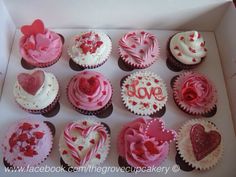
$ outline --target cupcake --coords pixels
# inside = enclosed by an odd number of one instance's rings
[[[26,25],[21,27],[21,31],[23,35],[20,39],[19,48],[20,46],[20,53],[24,61],[30,65],[34,66],[35,67],[41,67],[39,68],[46,67],[52,65],[58,61],[62,53],[63,45],[63,40],[60,35],[50,30],[45,28],[43,23],[41,20],[37,19],[31,24],[33,25]]]
[[[180,109],[185,112],[191,115],[198,116],[212,116],[216,113],[217,93],[217,92],[213,84],[203,75],[195,72],[189,71],[190,72],[185,72],[177,76],[173,83],[173,97],[175,102]]]
[[[168,43],[167,52],[167,66],[172,70],[176,71],[180,71],[184,69],[190,69],[194,68],[201,63],[206,56],[207,52],[207,50],[205,46],[205,42],[202,36],[199,32],[195,31],[188,31],[184,32],[181,32],[176,34],[171,37]]]
[[[112,45],[111,40],[107,34],[100,32],[89,31],[91,32],[84,32],[78,35],[74,36],[70,42],[68,50],[68,53],[72,60],[75,64],[82,68],[95,68],[100,66],[106,62],[110,54],[112,49]]]
[[[175,140],[176,135],[175,131],[165,129],[163,120],[159,118],[150,119],[146,117],[140,117],[133,121],[126,124],[122,129],[118,137],[118,152],[121,157],[132,167],[136,168],[141,167],[156,167],[160,165],[167,157],[169,152],[169,146],[170,142]]]
[[[156,38],[153,34],[143,31],[131,31],[133,32],[129,32],[122,37],[119,42],[119,51],[122,61],[128,66],[134,69],[141,69],[146,68],[153,64],[157,59],[160,51],[158,42]]]
[[[92,166],[96,166],[104,162],[108,155],[110,148],[110,136],[107,132],[106,128],[100,123],[96,122],[91,119],[86,120],[80,120],[67,124],[62,133],[59,140],[59,150],[61,158],[62,165],[65,167],[72,167],[68,169],[76,169],[76,167]]]
[[[17,168],[21,167],[25,168],[28,166],[36,166],[42,163],[49,155],[51,151],[53,143],[53,136],[51,131],[47,124],[42,121],[34,119],[23,119],[18,121],[11,126],[7,131],[2,144],[2,152],[4,160],[4,164],[10,167]]]
[[[55,107],[59,100],[59,86],[58,82],[56,78],[52,73],[48,73],[44,71],[40,70],[34,70],[31,74],[27,73],[21,73],[17,76],[17,80],[14,87],[13,91],[15,99],[19,106],[24,110],[30,113],[37,114],[42,114],[50,112]]]
[[[67,88],[67,95],[69,102],[73,105],[74,109],[83,114],[88,115],[95,115],[100,114],[100,113],[105,111],[112,103],[112,96],[113,92],[112,87],[109,81],[100,73],[93,71],[83,71],[74,76],[70,81]]]
[[[216,165],[219,160],[222,156],[223,152],[223,145],[222,141],[221,136],[218,129],[216,128],[215,124],[209,121],[204,120],[200,119],[195,119],[187,121],[182,127],[181,127],[177,136],[177,139],[176,144],[177,150],[183,160],[195,169],[202,170],[206,170],[211,168]]]
[[[128,75],[124,80],[121,87],[121,94],[122,100],[126,108],[133,113],[138,115],[149,116],[161,111],[161,110],[165,108],[165,105],[167,101],[167,92],[166,87],[164,83],[160,77],[155,74],[151,72],[141,71],[142,72],[138,72]]]

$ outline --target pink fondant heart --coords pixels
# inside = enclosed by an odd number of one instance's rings
[[[50,40],[49,39],[44,36],[46,35],[41,34],[37,34],[36,36],[37,46],[39,46],[41,50],[42,49],[47,48],[49,46],[50,42]]]
[[[21,27],[21,32],[26,36],[35,35],[39,33],[42,33],[42,35],[45,31],[44,25],[42,21],[39,19],[35,20],[32,24],[33,25],[25,25]]]
[[[81,79],[80,77],[79,83],[79,87],[80,91],[88,95],[93,95],[95,93],[99,86],[100,85],[99,81],[100,80],[95,77],[86,78],[82,77]]]
[[[206,132],[204,127],[200,124],[195,124],[197,125],[192,126],[190,133],[190,137],[193,149],[194,154],[196,158],[197,161],[201,160],[217,148],[221,141],[221,135],[216,131],[212,131]]]
[[[35,95],[39,89],[40,89],[44,82],[45,76],[43,71],[39,70],[36,71],[31,74],[23,73],[19,74],[17,78],[18,80],[18,82],[23,89],[28,93],[32,95]]]
[[[158,118],[154,118],[156,119],[151,120],[148,124],[146,128],[146,132],[145,130],[146,135],[150,136],[151,137],[155,137],[156,140],[162,142],[170,142],[174,140],[176,136],[176,132],[172,130],[166,130],[164,126],[164,123]]]

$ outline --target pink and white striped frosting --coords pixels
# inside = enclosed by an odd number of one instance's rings
[[[120,39],[119,44],[119,50],[122,57],[125,61],[131,65],[139,67],[146,67],[152,64],[157,58],[159,54],[159,46],[158,42],[156,38],[153,34],[143,31],[133,31],[126,34]]]
[[[15,167],[19,167],[36,166],[45,160],[49,154],[51,150],[53,141],[53,137],[51,132],[48,126],[42,121],[34,119],[23,119],[11,125],[6,134],[2,144],[2,150],[3,156],[8,163]]]
[[[91,120],[79,120],[81,121],[72,122],[67,124],[61,136],[60,140],[59,149],[61,156],[65,162],[69,165],[73,167],[78,166],[97,165],[101,163],[105,160],[108,153],[109,148],[110,144],[110,138],[106,131],[105,127],[99,123]]]
[[[69,83],[67,92],[68,98],[72,104],[74,106],[80,109],[91,111],[95,111],[100,109],[104,107],[110,100],[112,96],[112,87],[109,81],[100,73],[93,71],[84,71],[74,76]],[[90,79],[91,77],[95,77],[99,80],[99,84],[97,88],[92,95],[89,95],[81,91],[80,86],[80,80],[81,78]]]

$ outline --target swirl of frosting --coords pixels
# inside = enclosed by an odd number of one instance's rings
[[[63,45],[60,36],[54,32],[50,31],[46,29],[44,33],[39,33],[28,36],[25,35],[21,37],[20,42],[20,52],[23,58],[28,62],[33,64],[42,63],[46,63],[51,62],[56,59],[61,55]]]
[[[133,166],[134,167],[143,167],[158,166],[166,157],[168,153],[169,149],[169,145],[167,142],[161,143],[154,138],[149,136],[145,134],[145,130],[150,120],[142,118],[139,118],[132,122],[131,122],[124,127],[121,132],[119,136],[118,150],[120,155],[125,158],[129,165]]]
[[[216,97],[216,91],[214,87],[208,79],[204,76],[198,73],[192,72],[187,72],[183,74],[176,81],[174,85],[174,95],[181,104],[185,106],[191,107],[191,109],[196,109],[200,110],[205,109],[203,110],[211,109],[215,105],[217,100]]]
[[[205,47],[205,42],[202,36],[199,32],[195,31],[186,31],[188,32],[184,32],[178,33],[173,36],[170,41],[170,50],[173,56],[179,61],[184,64],[191,65],[200,63],[203,57],[204,58],[205,57],[207,53],[207,49]]]
[[[110,82],[101,74],[97,72],[93,71],[86,71],[78,74],[73,77],[69,83],[68,88],[68,98],[72,104],[74,106],[81,109],[91,111],[95,111],[100,109],[104,107],[110,100],[112,96],[112,88]]]
[[[59,86],[58,82],[56,78],[52,73],[48,73],[44,71],[43,70],[45,77],[43,84],[39,89],[35,95],[30,94],[24,90],[24,88],[20,85],[19,81],[16,82],[13,91],[16,102],[24,108],[32,110],[36,110],[43,109],[50,105],[55,99],[58,95],[59,91]]]
[[[159,46],[157,40],[155,36],[147,32],[143,31],[133,31],[126,34],[120,39],[119,43],[119,47],[120,53],[123,59],[127,62],[134,65],[148,66],[154,62],[159,54]]]

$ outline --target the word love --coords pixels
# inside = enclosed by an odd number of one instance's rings
[[[143,87],[138,87],[139,83],[139,81],[137,80],[135,80],[131,83],[133,84],[128,85],[127,90],[127,95],[130,97],[135,97],[141,99],[151,99],[153,96],[157,101],[161,101],[165,99],[165,95],[164,97],[162,91],[161,87],[158,86],[154,87],[147,87],[149,88]]]

